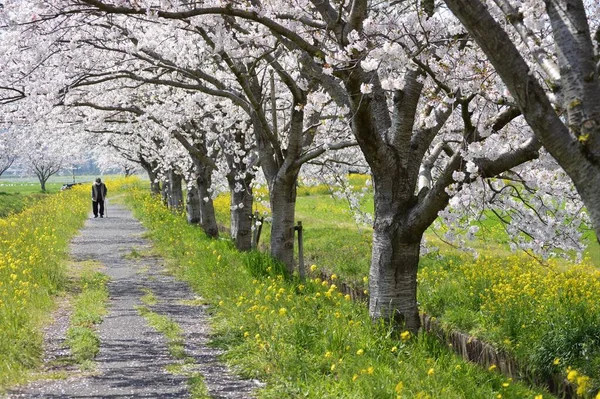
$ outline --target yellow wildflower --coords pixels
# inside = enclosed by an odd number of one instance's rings
[[[410,339],[410,337],[411,333],[408,331],[403,331],[400,335],[400,337],[402,341],[406,341]]]
[[[399,394],[402,392],[404,386],[402,381],[401,381],[396,385],[395,390],[395,392]]]

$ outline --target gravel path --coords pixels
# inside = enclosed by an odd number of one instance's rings
[[[109,312],[98,330],[101,342],[100,352],[96,359],[98,370],[91,376],[75,376],[64,380],[35,382],[9,394],[8,398],[181,398],[190,397],[186,376],[168,373],[165,368],[179,362],[170,356],[163,336],[147,325],[146,321],[135,308],[144,305],[153,311],[167,316],[180,325],[184,331],[186,356],[196,359],[194,369],[202,374],[210,395],[214,398],[251,398],[253,389],[260,385],[257,381],[242,380],[231,373],[218,359],[219,351],[206,346],[209,338],[208,318],[202,306],[193,306],[192,302],[197,298],[185,283],[178,281],[164,273],[162,259],[155,257],[136,257],[131,255],[135,253],[143,253],[150,248],[150,243],[142,237],[145,230],[133,217],[130,211],[117,204],[112,204],[108,218],[88,219],[79,236],[72,241],[71,256],[75,261],[94,260],[101,262],[106,268],[102,271],[110,277],[109,289],[110,295]],[[140,299],[149,289],[159,301],[150,307],[143,304]]]

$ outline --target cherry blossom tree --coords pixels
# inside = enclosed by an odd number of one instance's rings
[[[488,57],[508,88],[515,104],[521,111],[538,138],[571,178],[588,210],[596,231],[596,236],[600,239],[600,30],[599,22],[600,7],[597,2],[578,0],[527,1],[516,3],[508,0],[478,1],[446,0],[446,4],[460,20]]]
[[[266,53],[265,57],[291,93],[291,123],[298,121],[298,128],[291,127],[290,132],[301,130],[305,107],[314,105],[293,75],[295,64],[301,80],[313,81],[341,106],[345,107],[354,134],[372,171],[375,194],[375,214],[372,265],[370,275],[370,311],[373,316],[403,321],[409,329],[418,329],[419,321],[416,300],[416,274],[423,233],[449,201],[448,187],[456,183],[456,191],[471,179],[455,179],[455,172],[465,173],[467,163],[463,154],[471,143],[484,141],[486,137],[473,122],[471,109],[479,99],[468,86],[464,88],[437,65],[439,58],[427,43],[432,40],[442,43],[452,36],[450,31],[438,29],[415,9],[391,14],[381,7],[370,7],[366,1],[354,1],[350,7],[335,8],[331,3],[321,1],[306,4],[302,9],[312,11],[309,16],[298,12],[280,13],[281,3],[264,3],[255,10],[228,8],[186,8],[181,10],[152,10],[153,15],[164,19],[180,20],[208,14],[219,14],[257,22],[282,39],[294,62],[281,63]],[[292,143],[303,136],[289,136],[286,156],[280,158],[288,173],[268,164],[278,159],[278,146],[272,147],[269,154],[261,156],[261,163],[271,187],[281,181],[287,189],[280,193],[294,193],[292,186],[299,172],[297,161],[301,157],[300,146]],[[492,159],[479,157],[473,163],[478,173],[487,177],[494,176],[537,156],[537,140],[527,139]],[[252,104],[261,104],[261,97],[256,96],[250,71],[230,60],[224,51],[217,52],[238,78]],[[494,114],[482,113],[477,118],[484,118],[499,131],[519,114],[508,108]],[[417,186],[420,168],[426,157],[431,165],[442,159],[444,164],[436,182],[424,178],[422,187]],[[290,217],[274,218],[279,206],[292,203],[292,197],[277,200],[280,190],[272,190],[273,229],[288,228]],[[147,11],[95,1],[84,1],[108,13],[144,15]],[[459,62],[460,54],[452,49],[462,46],[460,42],[449,43],[451,61]],[[272,128],[260,121],[253,124],[270,134]],[[201,32],[207,42],[214,41],[215,33]],[[447,127],[447,133],[442,129],[450,119],[458,128]],[[420,27],[415,34],[402,26]],[[459,116],[453,116],[458,108],[463,113]],[[488,78],[479,76],[478,84]],[[385,27],[385,35],[381,35],[381,25]],[[317,112],[314,122],[319,122],[320,116]],[[260,117],[258,106],[252,108]],[[447,152],[435,150],[434,144]],[[287,236],[282,242],[289,246]],[[437,105],[430,104],[437,97]]]
[[[411,331],[420,327],[416,296],[416,277],[423,234],[439,215],[456,220],[451,211],[464,209],[468,192],[503,206],[508,197],[517,208],[515,215],[546,217],[556,209],[555,203],[540,215],[525,210],[525,204],[549,198],[517,195],[513,187],[530,187],[531,179],[519,165],[540,157],[540,141],[522,124],[521,117],[530,118],[521,106],[505,100],[503,84],[455,19],[430,7],[425,11],[417,4],[405,1],[393,7],[361,0],[341,4],[324,0],[254,2],[224,6],[219,2],[139,2],[86,0],[56,1],[21,7],[11,1],[11,10],[62,26],[59,41],[54,28],[42,38],[49,46],[33,60],[7,70],[6,76],[14,76],[4,91],[5,102],[12,103],[20,96],[37,99],[40,109],[70,101],[75,89],[93,85],[101,91],[108,80],[119,79],[132,90],[135,84],[177,87],[193,99],[193,91],[225,99],[243,111],[249,119],[261,167],[269,185],[272,217],[271,253],[292,269],[295,185],[302,166],[333,149],[358,143],[373,176],[375,204],[372,262],[369,283],[371,316],[405,324]],[[22,78],[21,68],[41,77],[47,59],[65,58],[56,65],[69,65],[76,73],[55,80],[51,88],[45,79]],[[165,141],[186,130],[192,118],[168,125]],[[63,33],[68,18],[85,27],[67,42]],[[165,164],[185,163],[185,157],[172,157],[179,147],[165,146],[170,149],[161,155]],[[96,52],[121,54],[102,63]],[[132,107],[131,99],[109,107]],[[544,157],[541,172],[552,172]],[[243,158],[251,164],[253,155],[247,150]],[[33,43],[35,30],[23,33]],[[206,134],[220,127],[202,126]],[[223,151],[235,154],[235,150],[223,145]],[[498,215],[502,218],[518,220],[517,216]],[[18,86],[24,79],[35,84]],[[159,118],[164,124],[172,115]],[[544,247],[533,243],[532,251]],[[346,136],[351,130],[354,141]]]

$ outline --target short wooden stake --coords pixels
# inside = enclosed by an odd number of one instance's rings
[[[303,231],[302,222],[298,221],[296,227],[295,225],[295,230],[298,231],[298,245],[299,275],[300,279],[304,280],[306,275],[304,266],[303,253]]]

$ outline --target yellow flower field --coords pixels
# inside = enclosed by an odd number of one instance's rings
[[[19,213],[0,219],[0,338],[0,387],[10,379],[14,380],[26,369],[38,363],[41,353],[41,338],[38,326],[52,308],[52,296],[62,289],[65,282],[65,262],[67,255],[66,249],[70,238],[78,231],[87,215],[89,204],[89,196],[87,188],[81,187],[50,196]]]

